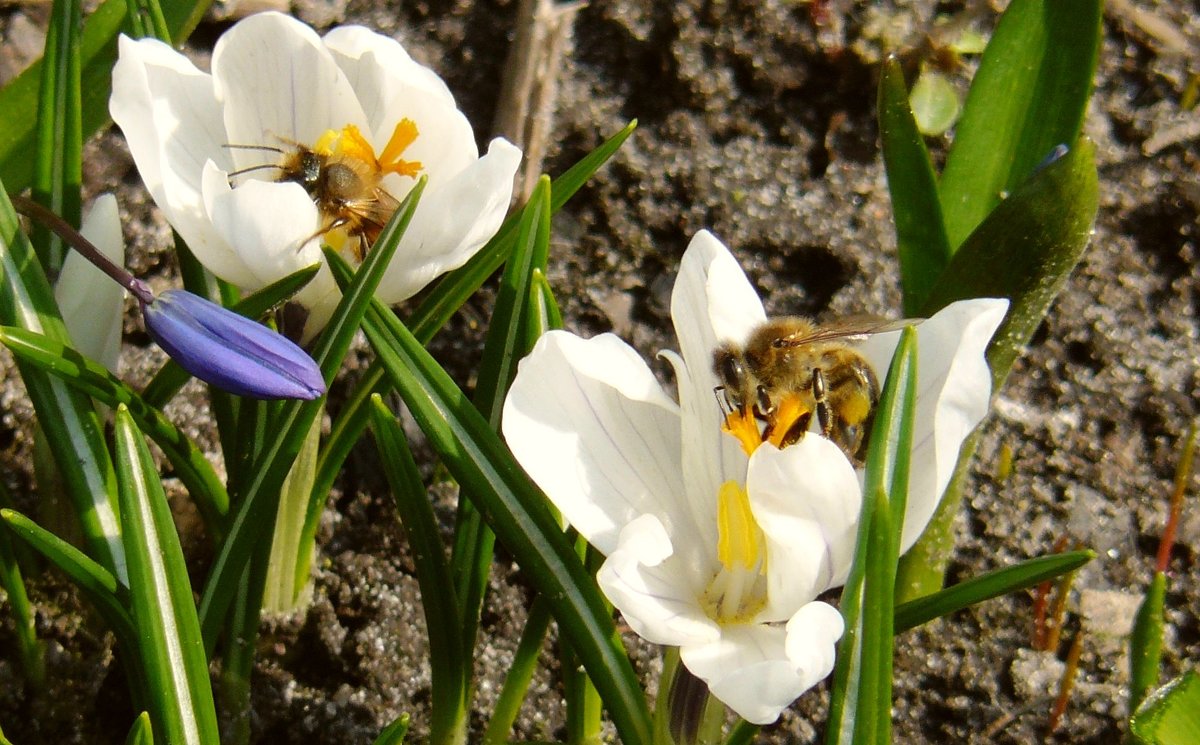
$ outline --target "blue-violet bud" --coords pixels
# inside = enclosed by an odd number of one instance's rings
[[[154,340],[182,367],[194,376],[230,393],[257,399],[314,399],[324,394],[326,389],[321,372],[314,360],[297,345],[282,335],[258,323],[184,290],[169,289],[141,305],[147,329]]]

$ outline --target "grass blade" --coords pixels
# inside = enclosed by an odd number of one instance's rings
[[[71,579],[97,610],[122,643],[136,640],[132,618],[126,609],[128,602],[128,589],[117,582],[113,574],[70,544],[42,528],[23,514],[14,510],[2,509],[0,515],[14,535],[20,538]]]
[[[18,361],[18,368],[38,416],[38,420],[81,524],[89,552],[122,582],[127,581],[116,509],[115,477],[100,421],[90,400],[51,376]],[[27,239],[21,231],[7,193],[0,187],[0,324],[19,327],[45,335],[60,343],[69,344],[69,337],[57,309],[51,289]]]
[[[941,206],[938,200],[937,179],[922,136],[918,129],[909,105],[908,94],[899,62],[892,56],[883,64],[878,93],[878,112],[880,135],[896,234],[905,317],[916,317],[924,306],[924,300],[949,261],[952,253],[944,228]]]
[[[82,15],[80,0],[53,0],[46,40],[38,100],[33,199],[78,228],[81,218],[82,144],[81,105],[81,54],[80,43]],[[45,270],[52,275],[61,268],[66,249],[62,241],[43,225],[34,227],[32,236],[34,247]]]
[[[11,608],[17,641],[17,651],[24,676],[34,689],[41,689],[45,682],[45,666],[43,646],[37,637],[35,616],[27,595],[18,556],[7,525],[0,525],[0,585],[7,594],[8,602]],[[8,508],[12,503],[6,488],[0,483],[0,507]]]
[[[115,451],[122,524],[122,535],[129,563],[131,608],[139,639],[139,655],[148,677],[145,696],[157,729],[167,742],[202,745],[220,740],[208,671],[185,561],[161,481],[144,439],[124,406],[117,408],[115,419]]]
[[[154,745],[153,730],[148,712],[143,711],[135,720],[125,740],[125,745]]]
[[[949,244],[956,250],[1004,198],[1024,182],[1052,148],[1061,143],[1074,143],[1079,137],[1098,56],[1101,22],[1101,0],[1013,0],[1000,20],[985,51],[971,87],[941,179],[940,196]]]
[[[111,91],[111,71],[116,58],[116,38],[126,22],[126,0],[105,0],[85,21],[80,43],[81,77],[81,131],[85,139],[110,123],[107,104]],[[34,168],[28,154],[36,149],[35,127],[39,84],[43,63],[40,59],[0,90],[0,107],[4,126],[0,126],[0,179],[12,192],[17,193],[32,185]],[[200,21],[210,3],[203,1],[169,2],[163,10],[165,21],[173,39],[183,42]]]
[[[427,344],[457,310],[507,258],[515,244],[520,215],[511,215],[483,249],[466,264],[439,280],[409,319],[408,326],[415,337],[423,344]],[[384,393],[390,386],[381,365],[376,361],[362,378],[336,419],[318,461],[318,472],[304,530],[305,542],[310,543],[327,496],[342,465],[367,426],[367,403],[372,393]],[[554,180],[551,186],[551,214],[555,214],[616,151],[637,126],[634,120]]]
[[[529,324],[526,311],[533,271],[538,267],[544,272],[548,254],[550,227],[550,179],[542,176],[523,211],[515,247],[505,267],[490,322],[473,401],[493,430],[498,432],[505,395],[515,375],[517,362],[529,351],[526,328]],[[461,638],[468,660],[472,659],[479,619],[493,557],[494,535],[484,522],[470,499],[459,499],[454,548],[451,559],[452,575],[459,579],[456,586],[463,626]]]
[[[75,350],[52,340],[43,335],[12,327],[0,327],[0,341],[22,360],[56,376],[70,385],[111,407],[125,405],[141,429],[154,439],[163,451],[196,503],[210,533],[217,539],[221,535],[223,520],[229,508],[229,500],[224,484],[200,449],[159,410],[149,406],[130,388],[98,363],[85,357]]]
[[[200,619],[206,649],[212,651],[222,621],[236,594],[242,573],[254,552],[269,549],[259,538],[273,532],[280,487],[296,458],[303,440],[324,402],[324,397],[311,401],[288,401],[273,409],[272,432],[279,434],[269,440],[250,477],[230,524],[227,537],[215,558],[201,596]],[[313,353],[328,384],[339,369],[376,288],[414,213],[426,181],[423,177],[410,191],[383,231],[352,281],[343,289],[343,296]]]
[[[930,595],[900,604],[895,610],[894,628],[897,633],[922,625],[930,621],[992,598],[1034,586],[1043,581],[1054,578],[1075,570],[1095,558],[1095,552],[1083,550],[1038,557],[1012,566],[1000,568],[959,583]]]
[[[1161,667],[1164,626],[1164,609],[1166,589],[1166,575],[1162,572],[1156,572],[1138,609],[1130,639],[1130,655],[1129,710],[1136,712],[1152,689],[1158,685]]]
[[[913,415],[917,385],[917,338],[915,329],[908,326],[900,337],[876,410],[867,457],[862,510],[854,562],[842,594],[841,609],[846,622],[846,631],[839,643],[826,736],[826,743],[889,743],[891,727],[892,646],[892,607],[894,600],[895,572],[909,479]]]
[[[546,506],[545,498],[526,476],[485,420],[392,312],[375,301],[364,322],[364,329],[394,384],[439,455],[508,550],[551,603],[563,635],[571,641],[601,694],[624,742],[648,742],[650,738],[650,713],[628,659],[613,637],[615,629],[600,593]],[[348,267],[338,259],[330,262],[339,283],[349,280]]]
[[[467,651],[463,644],[462,624],[452,575],[433,508],[399,422],[377,394],[372,400],[371,425],[381,460],[405,533],[413,554],[429,639],[432,680],[430,742],[450,745],[465,739],[469,714],[468,707],[470,671]]]

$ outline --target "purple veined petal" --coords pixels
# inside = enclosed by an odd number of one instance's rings
[[[141,306],[149,334],[177,363],[194,376],[230,393],[260,399],[314,399],[324,394],[326,389],[321,371],[312,358],[297,345],[271,329],[184,290],[171,289],[162,293],[151,302]]]

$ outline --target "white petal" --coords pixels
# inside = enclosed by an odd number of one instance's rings
[[[134,41],[122,36],[119,43],[120,55],[113,72],[113,93],[108,107],[114,120],[123,130],[138,170],[156,203],[202,263],[228,281],[241,285],[250,277],[247,270],[216,234],[206,215],[201,194],[201,182],[204,165],[210,159],[225,171],[233,165],[228,150],[221,146],[228,141],[210,76],[197,70],[187,59],[156,39]]]
[[[838,610],[822,602],[811,602],[799,609],[786,624],[786,649],[788,658],[799,676],[813,685],[826,677],[832,672],[835,662],[836,643],[844,631],[844,620]]]
[[[586,341],[567,333],[553,331],[543,336],[521,364],[505,403],[502,428],[509,446],[521,465],[577,530],[606,556],[616,549],[620,528],[644,513],[657,514],[673,536],[685,518],[680,470],[679,420],[677,407],[662,390],[643,360],[625,343],[609,333]]]
[[[672,542],[661,522],[654,515],[644,515],[627,524],[620,532],[618,547],[609,555],[597,574],[597,581],[607,597],[622,614],[634,632],[651,643],[675,646],[712,643],[720,636],[719,627],[705,615],[698,601],[702,592],[694,566],[686,557],[674,557]]]
[[[357,26],[346,26],[335,29],[324,37],[324,42],[347,77],[364,109],[370,129],[368,135],[377,152],[388,142],[397,123],[404,118],[413,120],[419,131],[418,139],[403,153],[406,160],[421,162],[432,186],[438,185],[461,172],[478,158],[478,149],[470,123],[458,109],[449,90],[436,73],[412,60],[397,41]]]
[[[521,158],[520,150],[499,137],[492,142],[487,154],[454,178],[436,187],[431,183],[425,192],[393,260],[380,284],[377,295],[385,303],[397,303],[412,296],[440,274],[460,266],[475,254],[498,230],[508,209],[512,193],[513,179]]]
[[[991,391],[991,377],[984,355],[987,345],[1007,310],[1008,301],[1004,299],[972,299],[951,304],[918,326],[918,393],[914,424],[913,456],[901,551],[906,551],[923,532],[951,478],[962,442],[987,413]],[[859,349],[880,374],[881,384],[900,333],[893,332],[869,338]]]
[[[241,285],[249,290],[258,289],[302,268],[322,261],[318,240],[313,238],[319,226],[319,216],[315,205],[300,184],[285,182],[250,181],[234,189],[230,189],[225,174],[210,163],[205,167],[204,192],[206,208],[213,223],[227,242],[235,248],[253,275],[254,282]],[[296,299],[301,302],[325,293],[333,282],[330,275],[322,280],[319,275],[303,289]]]
[[[366,132],[366,118],[351,86],[315,32],[303,23],[284,15],[272,12],[253,15],[236,24],[219,38],[214,49],[212,67],[216,99],[222,103],[226,134],[232,144],[278,146],[290,139],[311,147],[327,129],[339,130],[350,123]],[[232,155],[239,168],[264,163],[262,153],[236,149]]]
[[[680,373],[680,364],[675,363],[685,434],[684,470],[690,492],[695,495],[716,494],[721,484],[729,480],[740,482],[744,479],[746,458],[735,439],[720,430],[722,416],[714,390],[719,383],[712,370],[712,355],[720,341],[732,339],[744,339],[753,327],[766,319],[762,305],[733,256],[710,232],[700,231],[692,240],[683,257],[671,299],[671,313],[687,372],[686,377]]]
[[[784,620],[826,589],[844,583],[852,561],[861,502],[861,489],[854,468],[835,444],[819,436],[808,436],[782,451],[767,443],[758,448],[750,460],[746,484],[753,513],[768,542],[768,607],[761,618],[765,620]]]
[[[119,357],[125,294],[124,289],[77,252],[71,251],[66,257],[55,288],[55,297],[75,348],[87,356],[100,362],[115,375]],[[117,201],[112,194],[104,194],[96,199],[82,219],[81,233],[115,264],[124,266],[125,254]]]
[[[757,724],[768,724],[775,721],[784,708],[828,674],[830,670],[799,668],[786,653],[790,635],[778,625],[751,624],[721,627],[721,638],[711,644],[685,646],[680,649],[681,660],[693,674],[706,682],[712,694],[749,722]],[[836,629],[830,624],[804,624],[811,645],[825,645],[832,661],[833,646],[841,632],[840,615]]]

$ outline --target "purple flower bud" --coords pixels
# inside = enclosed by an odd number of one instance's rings
[[[194,376],[230,393],[258,399],[314,399],[324,394],[326,389],[320,369],[311,357],[298,346],[280,334],[258,323],[184,290],[170,289],[141,305],[147,329],[154,340],[182,367]]]

